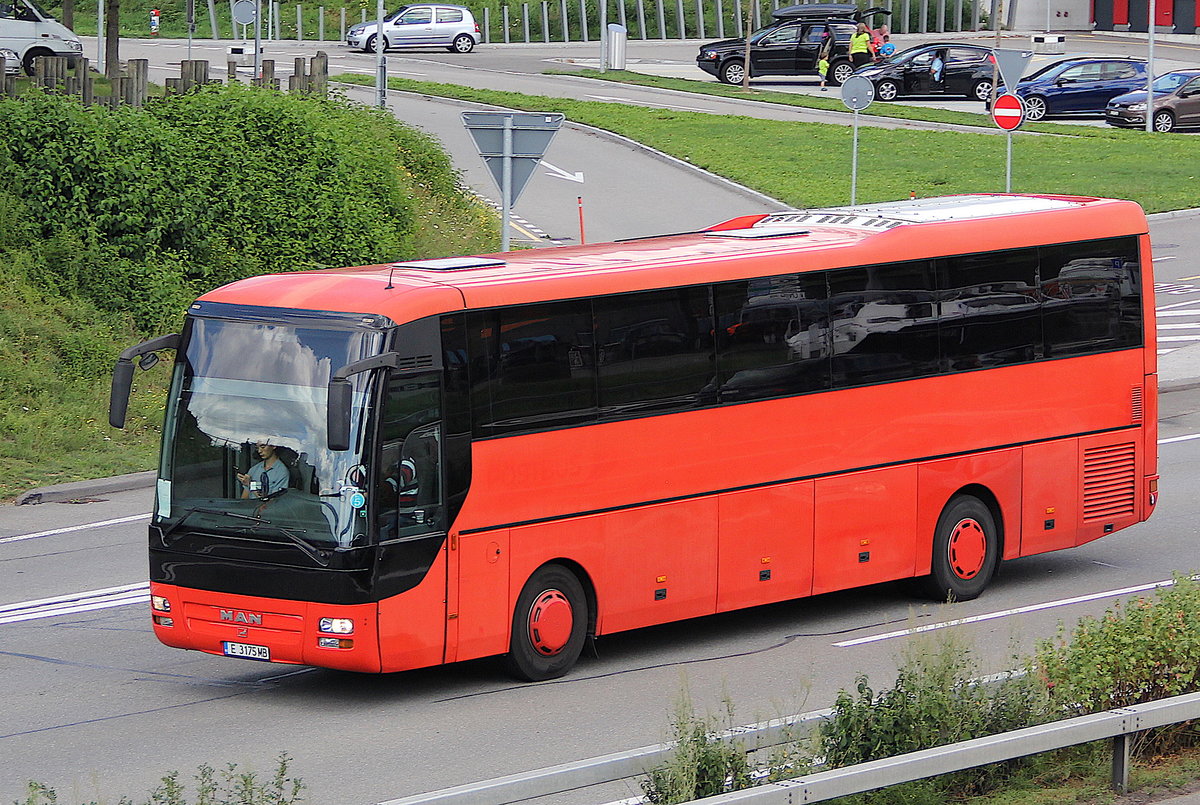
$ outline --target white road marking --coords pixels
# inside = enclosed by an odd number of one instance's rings
[[[1175,580],[1166,580],[1157,582],[1063,599],[937,623],[834,643],[835,647],[851,647],[956,626],[993,620],[1006,617],[1113,597],[1117,597],[1159,588],[1173,586]]]
[[[1157,442],[1160,445],[1200,439],[1200,434],[1192,434],[1188,435],[1180,436],[1161,439]]]
[[[7,624],[147,602],[149,598],[149,582],[131,584],[12,604],[0,605],[0,624]]]
[[[39,532],[0,538],[0,544],[3,544],[51,536],[78,531],[127,523],[150,518],[150,513],[143,514],[89,523]]]

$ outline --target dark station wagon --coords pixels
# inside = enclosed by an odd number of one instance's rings
[[[836,87],[852,75],[855,69],[848,56],[849,41],[858,23],[879,14],[891,14],[884,8],[873,8],[861,11],[853,4],[809,4],[783,7],[771,12],[774,22],[750,34],[750,77],[816,75],[819,55],[827,37],[832,36],[834,41],[828,76],[829,83]],[[704,71],[729,84],[741,84],[745,76],[746,38],[732,38],[702,45],[697,58],[697,65]]]

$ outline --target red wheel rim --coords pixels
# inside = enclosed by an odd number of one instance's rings
[[[544,656],[554,656],[563,650],[569,641],[573,630],[573,610],[570,602],[562,592],[553,589],[542,592],[534,601],[529,612],[528,629],[531,644],[538,653]]]
[[[953,528],[948,541],[948,558],[951,569],[957,577],[966,580],[975,578],[982,571],[987,555],[987,543],[986,534],[979,522],[971,518],[964,518]]]

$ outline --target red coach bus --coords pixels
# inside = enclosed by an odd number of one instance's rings
[[[176,350],[149,544],[154,633],[167,645],[238,657],[372,672],[395,671],[499,654],[525,680],[553,678],[572,668],[587,637],[914,576],[935,599],[969,599],[981,594],[1001,560],[1079,545],[1148,518],[1156,502],[1156,360],[1147,221],[1137,204],[1093,197],[980,195],[748,216],[693,233],[586,246],[256,277],[219,288],[192,304],[181,332],[131,348],[117,362],[110,419],[122,426],[135,359],[146,369],[160,349]]]

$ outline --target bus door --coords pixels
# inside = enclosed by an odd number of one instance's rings
[[[446,615],[446,519],[440,373],[393,373],[387,380],[379,421],[372,494],[379,550],[375,578],[375,590],[379,603],[379,636],[382,668],[426,666],[443,662]]]

